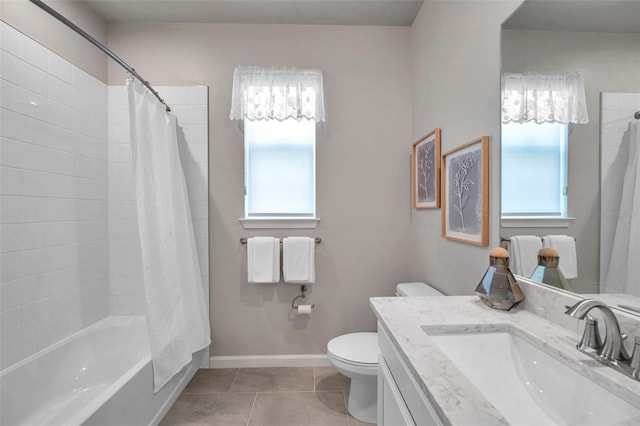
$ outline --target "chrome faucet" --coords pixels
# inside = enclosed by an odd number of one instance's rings
[[[589,323],[585,328],[584,335],[577,347],[581,351],[602,363],[610,366],[628,376],[640,381],[640,339],[636,336],[633,353],[630,357],[623,344],[623,338],[618,321],[610,307],[603,302],[592,299],[585,299],[570,307],[565,313],[570,316],[579,319],[587,318]],[[594,339],[593,333],[597,333],[597,321],[587,313],[597,307],[601,312],[604,318],[605,332],[604,342],[600,345],[597,335]],[[598,342],[598,344],[584,344],[588,342]]]

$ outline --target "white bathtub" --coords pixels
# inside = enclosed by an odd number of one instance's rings
[[[152,394],[153,382],[145,316],[113,317],[106,318],[2,371],[0,375],[0,422],[1,426],[18,425],[56,426],[65,425],[86,425],[135,426],[157,424],[165,414],[201,364],[204,350],[194,355],[194,360],[184,368],[157,394]]]

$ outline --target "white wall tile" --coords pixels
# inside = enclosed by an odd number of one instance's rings
[[[21,336],[15,336],[15,337],[4,339],[0,342],[0,369],[3,369],[19,361],[22,357],[22,353]]]
[[[0,80],[0,104],[4,108],[16,112],[21,112],[22,107],[21,103],[23,98],[23,91],[20,87],[13,83],[5,80]]]
[[[53,101],[66,106],[70,108],[73,104],[73,89],[70,84],[51,75],[49,75],[47,80],[48,88],[48,96],[49,100]]]
[[[72,82],[72,67],[71,63],[66,60],[53,52],[49,51],[48,54],[48,72],[51,76],[64,82],[70,85]]]
[[[111,218],[109,225],[109,234],[112,241],[115,239],[136,239],[137,244],[139,245],[138,235],[138,225],[137,220],[118,220]]]
[[[120,181],[131,182],[133,181],[133,167],[132,163],[116,163],[110,162],[108,168],[109,166],[109,182],[116,182]]]
[[[72,121],[72,109],[68,107],[50,100],[49,99],[48,104],[47,121],[51,124],[56,126],[68,128],[71,127]]]
[[[108,101],[109,105],[121,105],[127,107],[128,103],[128,99],[126,90],[126,86],[108,86]],[[108,118],[111,120],[111,117]]]
[[[9,53],[4,51],[0,51],[0,77],[5,80],[9,81],[15,84],[19,84],[20,80],[20,66],[21,60],[15,56]]]
[[[143,282],[140,278],[136,277],[113,277],[110,282],[111,292],[112,295],[140,295],[144,294]]]
[[[18,139],[20,134],[20,122],[21,116],[15,112],[5,108],[5,104],[2,104],[2,108],[0,108],[0,136],[9,138],[14,139]]]
[[[180,127],[184,135],[186,140],[190,144],[208,144],[208,126],[205,124],[185,124]]]
[[[208,106],[208,88],[205,86],[198,86],[194,87],[187,87],[186,90],[188,94],[188,103],[192,105],[201,105]]]
[[[20,86],[38,94],[44,97],[48,97],[48,75],[46,71],[36,67],[26,62],[20,62],[19,67],[19,84]]]
[[[22,334],[22,348],[23,356],[28,356],[35,353],[53,343],[50,331],[48,324],[27,330]]]
[[[20,224],[0,224],[0,252],[4,253],[17,251],[20,250],[21,241],[20,238],[20,228],[24,225]]]
[[[0,28],[0,38],[1,42],[0,45],[0,49],[1,49],[14,55],[15,56],[19,56],[19,32],[10,26],[3,23]]]
[[[22,324],[22,311],[21,307],[20,307],[0,313],[0,334],[3,340],[11,337],[18,336],[22,333],[23,329]]]
[[[83,113],[87,113],[91,112],[92,108],[92,99],[89,94],[77,88],[73,87],[72,90],[72,108]]]
[[[21,107],[19,111],[23,114],[41,121],[46,121],[48,117],[48,101],[46,97],[34,92],[27,90],[22,90],[18,101]]]
[[[2,35],[0,81],[1,186],[0,194],[0,292],[3,316],[2,333],[3,357],[6,353],[10,360],[2,359],[3,368],[107,314],[109,305],[108,282],[108,211],[107,86],[0,21]],[[80,298],[80,285],[88,285],[84,293],[93,296],[93,301]],[[72,106],[90,111],[76,111],[74,117]]]
[[[81,90],[87,93],[91,93],[94,89],[95,81],[96,79],[81,69],[74,65],[72,65],[72,85],[76,88]]]
[[[48,49],[21,33],[18,33],[18,56],[23,60],[41,69],[46,71],[48,67]]]
[[[0,284],[0,312],[4,312],[18,307],[22,304],[22,297],[21,280],[15,280],[7,282]]]
[[[640,93],[619,93],[619,102],[620,102],[619,106],[620,110],[637,111],[640,106]]]
[[[108,148],[109,150],[109,161],[112,163],[132,163],[132,156],[131,145],[128,143],[110,143]]]

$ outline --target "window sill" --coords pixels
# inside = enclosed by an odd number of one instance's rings
[[[573,222],[576,219],[572,217],[563,218],[553,217],[501,217],[501,226],[504,228],[568,228]]]
[[[240,218],[239,220],[244,229],[311,229],[316,228],[320,220],[319,218]]]

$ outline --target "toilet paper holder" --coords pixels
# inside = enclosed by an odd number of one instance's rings
[[[307,286],[303,284],[303,285],[300,286],[301,294],[296,296],[292,301],[291,305],[292,309],[296,310],[298,309],[298,305],[296,305],[296,301],[299,299],[305,299],[306,297]],[[315,304],[312,304],[311,306],[312,310],[315,306]]]

